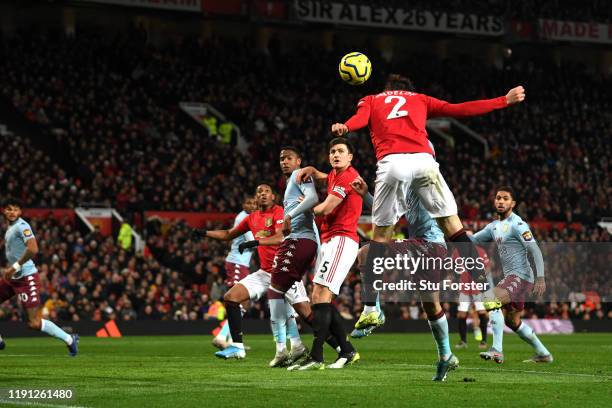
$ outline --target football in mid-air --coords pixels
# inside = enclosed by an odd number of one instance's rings
[[[367,81],[371,74],[372,70],[371,64],[369,59],[366,55],[359,52],[351,52],[342,57],[339,66],[339,73],[341,78],[346,82],[352,85],[360,85]]]

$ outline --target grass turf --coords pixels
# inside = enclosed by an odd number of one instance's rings
[[[271,369],[266,366],[275,350],[270,336],[246,336],[247,344],[252,347],[245,360],[224,361],[214,357],[209,336],[180,336],[132,337],[116,339],[81,338],[79,357],[69,358],[63,345],[54,339],[40,338],[7,339],[7,349],[0,351],[1,387],[56,388],[71,387],[77,398],[69,401],[36,401],[32,406],[139,407],[192,407],[229,406],[233,407],[370,406],[442,406],[469,407],[490,406],[499,407],[528,405],[534,407],[584,406],[589,407],[609,406],[612,395],[611,333],[540,336],[556,359],[551,365],[522,363],[533,351],[515,335],[505,335],[506,362],[501,366],[479,359],[476,342],[472,342],[469,349],[456,351],[461,367],[450,374],[446,383],[433,383],[435,348],[431,334],[377,334],[354,342],[362,357],[360,362],[348,369],[307,372],[288,372],[284,369]],[[29,406],[27,401],[10,401],[3,397],[0,406]],[[327,347],[326,358],[332,362],[336,355]],[[304,339],[308,345],[312,338],[306,335]]]

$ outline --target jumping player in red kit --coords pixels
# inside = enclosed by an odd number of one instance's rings
[[[384,91],[378,94],[365,96],[358,102],[356,114],[344,123],[336,123],[331,126],[332,135],[341,136],[368,126],[377,159],[377,168],[372,216],[373,226],[373,237],[365,266],[366,275],[371,275],[374,259],[385,255],[385,243],[390,242],[394,226],[408,210],[407,196],[410,188],[416,193],[424,207],[437,222],[448,241],[461,244],[456,246],[462,257],[476,259],[478,255],[474,246],[467,235],[457,214],[457,206],[453,195],[441,174],[428,140],[425,123],[428,118],[445,116],[460,117],[480,115],[521,102],[526,98],[522,85],[512,89],[505,95],[490,99],[454,104],[415,92],[410,79],[392,73],[388,78]],[[375,293],[368,294],[366,281],[365,302],[374,304]],[[483,279],[484,271],[478,269],[470,271],[474,278]]]

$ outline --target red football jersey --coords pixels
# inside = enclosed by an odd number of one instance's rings
[[[453,104],[422,94],[406,91],[387,91],[374,95],[369,95],[363,98],[358,102],[356,114],[345,123],[351,132],[369,125],[373,145],[378,161],[389,154],[402,153],[414,153],[425,152],[433,155],[433,151],[429,145],[426,129],[426,122],[429,117],[449,116],[456,117],[480,115],[498,109],[506,107],[507,103],[505,96],[492,99]]]
[[[284,216],[283,206],[275,205],[267,210],[257,210],[251,213],[239,223],[236,229],[245,233],[250,230],[256,239],[265,238],[274,235],[277,229],[282,227]],[[260,268],[267,272],[271,272],[273,262],[278,246],[265,246],[261,245],[257,247],[260,263]]]
[[[335,236],[346,236],[359,243],[359,238],[357,232],[358,220],[361,214],[362,206],[362,197],[352,188],[350,184],[359,174],[354,167],[350,166],[347,169],[338,174],[333,170],[328,174],[327,183],[327,193],[335,196],[343,200],[334,210],[333,212],[324,217],[321,227],[321,236],[322,242],[326,242]]]

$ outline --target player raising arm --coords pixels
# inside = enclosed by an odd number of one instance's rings
[[[209,238],[226,241],[233,240],[249,231],[253,232],[254,240],[244,242],[239,245],[239,252],[251,248],[257,248],[260,261],[260,269],[244,278],[232,287],[224,296],[224,301],[227,312],[229,328],[234,343],[224,350],[214,353],[219,358],[244,358],[246,354],[242,340],[242,320],[240,304],[248,300],[258,300],[267,292],[271,279],[272,266],[278,246],[283,240],[282,230],[283,222],[283,208],[275,204],[274,200],[275,196],[269,183],[261,183],[256,190],[256,201],[259,209],[251,213],[236,226],[228,230],[198,231],[201,235]],[[300,282],[286,294],[290,304],[307,303],[308,298],[302,283]],[[307,351],[300,341],[295,352],[303,356]]]
[[[494,204],[499,219],[489,224],[482,230],[473,235],[472,240],[477,243],[496,242],[502,266],[504,278],[499,282],[497,286],[483,294],[485,308],[490,311],[490,315],[493,331],[493,346],[489,351],[480,353],[481,358],[488,360],[492,359],[498,363],[503,363],[504,359],[502,346],[503,338],[504,315],[501,308],[505,310],[505,324],[515,332],[526,342],[534,348],[535,355],[524,362],[544,362],[549,363],[553,361],[553,357],[539,339],[531,327],[521,320],[521,314],[524,308],[525,295],[531,292],[536,296],[542,296],[546,288],[544,274],[544,266],[542,254],[533,236],[527,223],[512,211],[516,204],[513,191],[510,187],[504,186],[497,189]],[[534,274],[529,262],[528,253],[532,256],[536,270],[534,286]]]
[[[372,212],[373,236],[365,267],[366,273],[372,273],[373,259],[384,255],[385,246],[391,239],[394,226],[407,211],[408,190],[414,190],[423,206],[436,221],[448,241],[465,244],[457,246],[461,257],[476,259],[478,255],[465,231],[457,213],[457,206],[453,195],[446,183],[433,156],[426,129],[426,122],[429,117],[450,116],[454,117],[479,115],[522,102],[525,98],[525,92],[522,86],[511,89],[505,96],[456,104],[452,104],[414,91],[411,80],[396,74],[391,74],[382,93],[366,96],[358,102],[356,114],[344,123],[334,123],[330,129],[336,137],[369,126],[371,137],[377,160],[377,171]],[[484,271],[480,269],[469,271],[475,279],[484,280]]]

